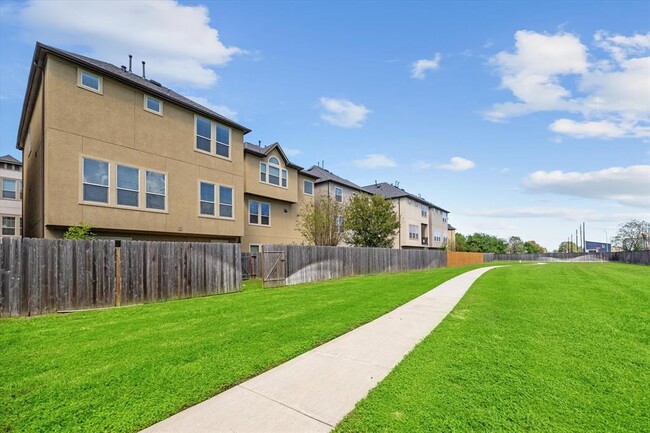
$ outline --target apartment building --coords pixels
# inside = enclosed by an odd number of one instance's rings
[[[22,163],[18,160],[10,155],[0,156],[0,188],[1,192],[0,199],[0,218],[2,226],[2,236],[22,236]]]
[[[380,195],[392,202],[400,223],[400,227],[392,248],[426,248],[439,249],[444,248],[447,242],[448,211],[437,206],[419,196],[411,194],[397,186],[384,182],[362,187],[370,193]]]
[[[246,150],[243,140],[249,129],[147,78],[143,67],[141,75],[132,71],[131,65],[121,67],[37,43],[34,55],[18,133],[17,148],[23,151],[24,171],[25,235],[33,237],[61,237],[67,228],[82,221],[90,225],[99,236],[120,239],[210,241],[257,243],[283,239],[297,240],[291,228],[297,207],[304,199],[297,191],[300,181],[311,176],[298,174],[299,168],[289,162],[279,146],[257,151],[251,146]],[[259,168],[263,159],[268,171],[264,182]],[[281,172],[276,185],[276,169]]]
[[[315,176],[289,160],[278,142],[265,147],[245,142],[244,147],[245,172],[244,187],[244,199],[248,212],[242,243],[242,251],[258,252],[262,244],[300,244],[304,242],[302,235],[295,229],[299,210],[305,203],[313,203]]]

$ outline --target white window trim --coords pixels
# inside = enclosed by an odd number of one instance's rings
[[[314,190],[315,186],[313,181],[308,181],[310,180],[303,179],[303,193],[308,196],[313,196],[314,194]],[[310,182],[311,186],[312,193],[307,193],[305,189],[305,184]]]
[[[271,227],[272,223],[272,210],[271,203],[267,202],[264,202],[252,199],[249,199],[247,203],[247,220],[248,224],[253,226],[260,227]],[[259,212],[258,215],[258,223],[250,223],[250,202],[257,202],[259,206],[258,207]],[[262,217],[262,204],[267,204],[269,207],[269,224],[267,225],[261,223]]]
[[[77,68],[77,86],[81,88],[98,94],[103,95],[103,77],[100,75],[81,68]],[[98,77],[98,81],[99,89],[97,89],[87,86],[82,83],[82,73],[86,73]]]
[[[21,187],[21,183],[20,179],[8,178],[0,178],[0,200],[10,200],[19,201],[23,199],[20,197]],[[5,190],[4,187],[4,183],[6,180],[15,182],[15,188],[14,192],[15,194],[15,198],[4,197],[3,195]],[[11,190],[6,190],[9,191]]]
[[[169,193],[168,188],[168,173],[160,171],[151,169],[144,169],[144,182],[143,187],[144,197],[143,206],[145,210],[151,212],[164,213],[168,213],[168,197]],[[156,174],[161,174],[165,176],[165,194],[151,193],[147,192],[147,188],[146,179],[147,171]],[[146,198],[147,194],[158,195],[158,196],[162,195],[164,198],[164,208],[160,209],[150,208],[146,206]]]
[[[214,121],[206,117],[196,114],[194,116],[194,124],[193,147],[194,151],[200,153],[228,161],[232,161],[232,128],[222,124],[218,124],[221,126],[228,129],[229,133],[229,138],[230,144],[228,145],[229,149],[229,157],[225,157],[217,154],[217,147],[216,128],[217,122]],[[200,118],[210,122],[211,137],[210,138],[210,152],[197,148],[196,142],[197,132],[197,118]],[[200,136],[202,137],[207,139],[207,137]]]
[[[284,189],[288,189],[289,179],[289,174],[287,169],[280,164],[279,165],[273,164],[268,161],[273,155],[267,158],[266,160],[260,161],[259,166],[259,182],[265,184],[276,187]],[[270,177],[270,167],[275,167],[279,169],[279,184],[274,184],[269,181]],[[262,181],[262,165],[266,165],[266,181]],[[283,174],[286,174],[287,186],[282,186]],[[280,161],[280,159],[277,160]]]
[[[141,178],[142,174],[142,169],[138,167],[133,166],[126,164],[114,163],[115,175],[115,206],[120,208],[131,209],[140,209],[142,202],[141,190],[142,180]],[[125,188],[118,188],[117,184],[118,182],[118,174],[117,172],[118,166],[134,169],[138,170],[138,190],[132,190]],[[134,192],[138,192],[138,206],[134,206],[121,204],[118,203],[118,190],[122,190]],[[109,165],[109,174],[112,168]],[[110,186],[110,173],[109,175],[109,188]]]
[[[0,215],[0,236],[20,236],[20,221],[21,217],[16,215],[11,215],[4,214]],[[14,233],[12,234],[5,234],[3,233],[3,229],[2,222],[3,218],[13,218],[14,220]]]
[[[256,244],[253,243],[249,244],[249,253],[253,254],[257,254],[262,252],[262,244]],[[255,252],[255,253],[251,251],[251,247],[252,247],[254,246],[258,247],[258,252]]]
[[[343,203],[343,189],[339,187],[335,187],[334,193],[335,191],[334,197],[335,195],[335,201]],[[340,196],[341,198],[341,200],[340,201],[336,198]],[[336,193],[339,191],[342,193],[340,195]]]
[[[103,159],[86,155],[80,155],[80,185],[79,189],[80,195],[80,204],[109,207],[112,206],[112,196],[111,189],[113,177],[112,174],[112,163],[108,160]],[[108,164],[108,185],[103,185],[84,182],[84,159],[94,160]],[[89,201],[85,200],[84,195],[84,189],[83,187],[85,184],[107,188],[107,202]]]
[[[147,94],[143,94],[143,106],[144,110],[150,113],[155,114],[162,117],[163,115],[163,101],[157,98],[151,96]],[[156,111],[151,109],[147,106],[147,100],[148,98],[156,101],[159,103],[160,111]]]
[[[229,220],[231,221],[235,220],[235,190],[234,186],[223,184],[216,183],[213,181],[203,179],[199,179],[197,184],[198,186],[198,217],[204,218],[215,219]],[[209,184],[214,186],[214,198],[215,214],[213,215],[201,214],[201,202],[204,200],[201,200],[201,183]],[[219,188],[221,187],[232,188],[232,217],[225,217],[219,215],[220,198]]]

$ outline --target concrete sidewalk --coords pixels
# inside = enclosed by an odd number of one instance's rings
[[[444,283],[436,288],[371,322],[293,359],[279,366],[148,428],[143,431],[149,433],[176,432],[234,432],[239,433],[290,432],[329,432],[380,381],[423,339],[437,326],[454,307],[477,278],[494,267],[486,267],[467,272]]]

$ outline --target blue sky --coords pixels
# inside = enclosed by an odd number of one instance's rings
[[[0,38],[0,152],[19,156],[13,146],[35,40],[122,65],[133,52],[136,66],[147,60],[147,76],[220,111],[252,129],[247,141],[280,142],[295,162],[306,167],[324,160],[326,168],[363,186],[378,181],[393,182],[451,211],[450,222],[463,233],[485,232],[504,237],[518,235],[554,249],[585,220],[590,240],[603,241],[614,233],[618,224],[631,217],[650,219],[650,5],[646,2],[398,2],[160,2],[26,3],[2,2]]]

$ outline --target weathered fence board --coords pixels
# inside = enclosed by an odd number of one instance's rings
[[[621,252],[599,253],[554,253],[532,254],[485,254],[484,260],[487,262],[494,261],[545,261],[549,262],[558,261],[570,261],[574,262],[595,261],[612,261],[633,264],[650,265],[650,251],[638,251],[636,252]]]

